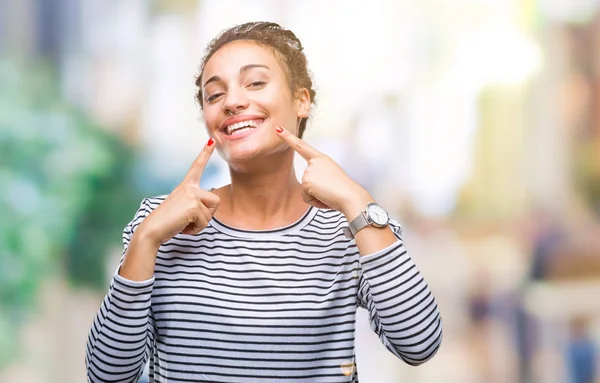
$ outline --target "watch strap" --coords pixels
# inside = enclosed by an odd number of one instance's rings
[[[361,212],[358,216],[349,223],[348,227],[343,227],[343,231],[347,238],[351,239],[355,237],[356,233],[365,227],[369,225],[369,223],[366,217],[365,212]]]

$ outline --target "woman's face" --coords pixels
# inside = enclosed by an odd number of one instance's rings
[[[291,92],[285,72],[272,51],[251,41],[235,41],[222,46],[206,63],[202,78],[204,116],[209,135],[214,138],[221,156],[229,163],[243,162],[258,157],[284,151],[289,148],[275,133],[275,126],[282,126],[292,132],[297,132],[299,118],[308,117],[310,102],[307,90],[299,91],[294,98]]]

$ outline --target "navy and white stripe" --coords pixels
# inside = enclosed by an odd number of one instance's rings
[[[377,253],[360,257],[354,241],[346,238],[341,230],[348,222],[338,211],[310,208],[298,222],[278,230],[250,231],[231,228],[215,219],[198,236],[178,235],[160,247],[153,279],[141,282],[130,281],[116,274],[91,328],[86,349],[87,374],[89,382],[136,382],[146,363],[150,360],[150,382],[358,382],[356,369],[351,373],[341,367],[355,362],[355,314],[358,306],[368,309],[372,328],[391,352],[411,365],[417,365],[430,359],[438,350],[442,335],[441,319],[433,296],[405,248],[398,222],[391,222],[399,241]],[[164,197],[144,199],[134,218],[123,231],[124,253],[134,230],[144,218],[163,201]]]

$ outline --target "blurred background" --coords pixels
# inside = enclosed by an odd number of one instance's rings
[[[0,383],[85,382],[84,350],[87,334],[121,254],[121,233],[144,197],[167,193],[178,183],[207,138],[198,104],[194,101],[194,81],[206,43],[221,30],[246,21],[273,20],[294,31],[303,42],[316,83],[318,100],[305,139],[335,159],[405,226],[407,246],[437,298],[446,329],[442,346],[436,358],[419,368],[408,367],[385,350],[368,326],[365,311],[359,311],[357,337],[358,366],[361,382],[539,382],[598,383],[600,328],[600,0],[331,0],[327,1],[139,0],[0,0]],[[204,187],[228,183],[226,163],[214,155],[202,181]]]

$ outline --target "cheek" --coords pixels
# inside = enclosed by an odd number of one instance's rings
[[[202,113],[202,119],[204,120],[205,126],[208,131],[211,131],[215,129],[218,122],[218,111],[215,110],[215,108],[210,108],[210,106],[207,110],[206,106]]]
[[[279,118],[284,118],[287,120],[295,119],[296,115],[295,104],[289,93],[287,90],[288,89],[282,90],[277,89],[276,91],[269,92],[269,94],[265,94],[262,103],[266,109],[270,111]]]

